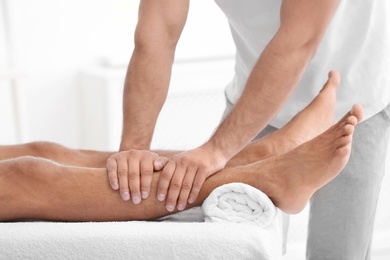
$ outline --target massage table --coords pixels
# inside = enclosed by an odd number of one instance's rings
[[[282,214],[262,192],[242,183],[234,183],[222,186],[215,190],[205,201],[202,206],[183,211],[154,221],[93,222],[51,222],[41,221],[19,222],[8,222],[0,223],[0,259],[131,259],[259,259],[280,259],[282,255]],[[230,189],[237,193],[237,187],[245,189],[239,191],[241,197],[228,198],[225,191]],[[259,206],[248,205],[247,195],[253,191],[252,198]],[[215,194],[219,189],[223,192],[219,194]],[[248,203],[253,205],[253,200]]]

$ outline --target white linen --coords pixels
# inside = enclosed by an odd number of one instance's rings
[[[206,259],[279,259],[280,249],[274,246],[274,241],[280,238],[277,224],[264,229],[248,225],[242,225],[234,223],[193,223],[130,221],[128,222],[94,222],[74,223],[52,222],[28,222],[0,223],[0,259],[12,260],[17,259],[34,260],[39,259],[43,260],[48,259],[92,259],[96,260],[103,259],[143,259],[147,260],[164,259],[187,259],[191,260]]]

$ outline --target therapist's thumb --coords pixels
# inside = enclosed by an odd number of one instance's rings
[[[165,157],[159,157],[155,160],[154,161],[154,170],[156,171],[160,171],[164,168],[167,163],[168,163],[169,159]]]

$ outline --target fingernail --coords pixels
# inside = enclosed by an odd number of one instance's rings
[[[160,170],[162,167],[162,163],[160,161],[156,161],[155,164],[155,166],[156,170]]]
[[[118,185],[118,183],[113,183],[112,186],[113,189],[116,190],[119,188]]]
[[[166,208],[169,212],[172,212],[174,210],[174,206],[172,205],[167,205]]]
[[[141,202],[141,198],[137,195],[136,196],[132,196],[132,200],[134,204],[139,204]]]
[[[188,201],[191,205],[195,200],[195,198],[191,197],[190,197]]]
[[[144,199],[148,198],[149,194],[148,192],[142,192],[142,193],[141,197],[142,195],[142,199]]]
[[[130,199],[130,195],[129,192],[124,192],[122,195],[122,199],[126,201]]]
[[[179,212],[180,211],[184,210],[185,206],[186,205],[180,204],[179,204],[177,208],[178,208]]]
[[[165,195],[163,194],[159,194],[157,197],[157,198],[159,201],[163,201],[165,199]]]

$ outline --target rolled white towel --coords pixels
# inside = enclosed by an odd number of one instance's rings
[[[203,214],[204,212],[206,222],[233,222],[250,224],[265,228],[272,224],[276,217],[277,213],[276,208],[268,196],[259,190],[249,185],[242,183],[230,183],[219,187],[214,190],[203,203],[202,208]]]

